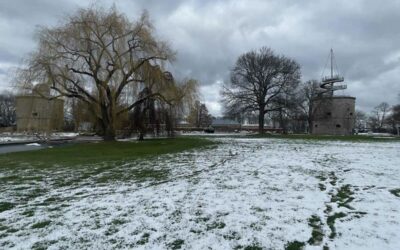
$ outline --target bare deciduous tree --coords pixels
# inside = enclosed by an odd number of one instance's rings
[[[259,133],[264,133],[264,115],[270,111],[279,109],[281,107],[272,106],[273,101],[286,89],[297,85],[300,78],[300,67],[298,63],[293,60],[282,55],[276,55],[270,48],[264,47],[257,51],[252,51],[244,54],[239,57],[234,67],[231,71],[231,83],[223,87],[222,96],[228,114],[252,111],[258,112]]]
[[[355,113],[355,128],[359,130],[359,131],[363,131],[365,129],[367,120],[368,120],[367,115],[366,113],[360,110],[356,110]]]
[[[15,125],[16,119],[16,117],[15,96],[10,92],[5,91],[7,92],[0,93],[0,127],[8,127],[14,125]]]
[[[299,103],[299,107],[307,120],[307,124],[308,132],[312,134],[313,125],[313,121],[314,113],[317,109],[313,107],[314,103],[314,99],[316,98],[318,94],[320,89],[319,86],[319,82],[316,80],[309,80],[302,84],[298,94],[300,96],[298,97]]]
[[[390,106],[388,103],[384,102],[382,102],[374,108],[373,112],[372,110],[373,115],[372,120],[374,120],[376,124],[376,129],[381,130],[383,127],[386,121],[387,115],[390,110]]]
[[[400,135],[400,104],[396,104],[398,105],[394,105],[391,109],[391,113],[388,117],[387,119],[388,123],[392,126],[392,132],[398,135]]]
[[[187,118],[188,123],[198,128],[211,126],[212,121],[212,117],[209,113],[207,108],[205,104],[198,101],[196,101],[192,106],[190,110],[189,114]]]
[[[284,88],[281,93],[276,96],[271,103],[270,108],[272,114],[271,117],[279,123],[279,128],[281,128],[283,133],[286,134],[290,131],[294,131],[294,124],[293,120],[296,119],[298,108],[298,100],[296,94],[297,88],[297,84],[293,83],[290,87]]]
[[[19,72],[18,79],[20,84],[25,85],[35,83],[46,83],[50,85],[55,97],[77,98],[87,105],[100,127],[105,140],[115,140],[115,127],[119,117],[149,99],[163,99],[162,93],[155,91],[148,95],[138,97],[138,92],[145,87],[146,78],[151,70],[164,61],[172,59],[174,54],[165,42],[157,40],[153,34],[153,28],[145,12],[138,21],[132,22],[124,15],[120,13],[114,8],[107,10],[97,8],[79,9],[59,27],[43,28],[38,31],[39,46],[37,50],[27,61],[27,66]],[[157,84],[161,85],[167,82],[159,78]],[[131,94],[129,98],[124,97]]]

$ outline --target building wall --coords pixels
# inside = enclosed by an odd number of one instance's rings
[[[220,124],[218,125],[211,125],[215,130],[217,132],[233,132],[239,130],[241,130],[241,125],[239,124],[228,124],[226,125]]]
[[[312,133],[322,135],[349,135],[353,134],[354,125],[355,121],[355,97],[340,97],[336,96],[334,97],[328,97],[316,99],[313,102],[313,125]]]
[[[64,110],[64,101],[59,99],[49,100],[45,98],[38,96],[26,95],[28,96],[16,96],[16,105],[17,131],[44,132],[48,131],[61,130],[63,126]]]

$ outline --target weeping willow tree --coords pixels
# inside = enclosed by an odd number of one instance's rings
[[[188,79],[181,81],[176,81],[170,72],[164,70],[158,65],[146,64],[142,70],[146,80],[138,95],[139,99],[159,93],[155,98],[149,98],[134,107],[131,117],[133,130],[137,131],[139,140],[143,140],[146,132],[150,129],[158,135],[160,133],[161,125],[164,125],[163,129],[167,132],[169,136],[173,135],[176,120],[178,115],[183,113],[185,108],[186,107],[191,105],[197,97],[197,81],[192,79]]]
[[[157,39],[154,35],[154,30],[146,12],[139,19],[133,22],[114,8],[106,10],[93,7],[86,9],[80,9],[65,20],[59,26],[42,28],[37,32],[38,44],[38,49],[26,60],[26,64],[19,70],[16,78],[22,88],[37,83],[48,84],[52,91],[52,98],[75,98],[86,105],[99,126],[99,130],[105,140],[115,140],[116,134],[116,126],[122,117],[132,110],[153,101],[167,102],[174,106],[181,93],[180,87],[174,85],[174,81],[166,81],[165,75],[161,69],[164,62],[171,61],[175,55],[166,42]],[[176,96],[172,97],[170,92],[174,92]],[[159,74],[163,74],[165,79],[161,78]],[[149,76],[154,77],[153,81]]]

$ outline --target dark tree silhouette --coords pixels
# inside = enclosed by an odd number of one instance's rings
[[[307,121],[307,126],[309,134],[310,133],[312,133],[313,125],[313,120],[314,114],[317,109],[317,107],[313,107],[314,103],[314,99],[317,97],[319,92],[320,92],[319,83],[317,80],[309,80],[302,84],[301,88],[299,92],[299,106],[303,113]]]
[[[299,82],[300,76],[300,65],[295,61],[282,55],[276,55],[270,48],[264,47],[257,51],[251,51],[244,54],[239,57],[234,67],[231,71],[231,80],[230,84],[224,86],[222,91],[223,101],[226,109],[226,113],[230,115],[237,113],[241,113],[250,111],[254,111],[258,112],[259,133],[264,133],[264,117],[268,112],[281,109],[281,106],[273,105],[275,100],[288,88],[295,88]]]
[[[0,93],[0,127],[6,127],[10,126],[15,125],[16,119],[15,97],[12,93],[8,92],[2,92],[4,93]]]

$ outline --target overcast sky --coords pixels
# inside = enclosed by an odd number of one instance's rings
[[[255,0],[240,1],[196,0],[183,1],[179,0],[116,0],[112,1],[54,0],[0,0],[0,91],[11,87],[12,68],[17,67],[26,56],[35,49],[34,33],[38,26],[53,26],[65,16],[81,7],[86,7],[93,3],[109,8],[113,3],[132,20],[137,19],[144,8],[148,10],[159,37],[168,41],[177,52],[177,59],[173,64],[173,72],[179,77],[191,77],[200,81],[202,98],[213,115],[220,115],[222,111],[219,102],[219,90],[222,83],[229,81],[229,71],[239,55],[266,45],[279,54],[283,54],[298,61],[302,68],[302,80],[320,79],[331,47],[334,49],[339,72],[344,76],[348,89],[338,93],[356,96],[356,108],[369,112],[379,103],[385,101],[392,105],[399,103],[400,83],[400,0],[371,1],[345,0],[341,1]]]

